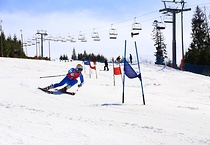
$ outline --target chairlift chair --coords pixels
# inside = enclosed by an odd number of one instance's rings
[[[71,36],[69,36],[66,38],[66,42],[67,41],[71,42]]]
[[[62,42],[63,40],[64,39],[60,36],[57,38],[59,39],[57,40]]]
[[[29,39],[28,38],[27,43],[31,43],[31,40]]]
[[[93,31],[92,36],[93,40],[96,41],[100,41],[100,38],[98,32]]]
[[[173,23],[173,18],[172,14],[166,13],[164,16],[164,22],[167,23]]]
[[[48,39],[49,40],[51,41],[55,39],[51,36],[49,36]]]
[[[99,38],[99,36],[98,32],[94,31],[96,30],[94,29],[92,34],[92,38]]]
[[[80,40],[82,41],[80,42],[87,42],[87,39],[85,38]]]
[[[157,27],[158,30],[164,30],[165,28],[165,23],[163,22],[158,22]]]
[[[56,42],[58,42],[59,41],[57,37],[56,36],[53,40]]]
[[[100,40],[99,36],[98,38],[94,38],[94,41],[100,41]]]
[[[110,39],[116,39],[118,34],[117,35],[117,30],[113,28],[111,28],[109,32]]]
[[[70,42],[76,42],[76,39],[73,37],[72,36]]]
[[[137,31],[142,30],[140,23],[134,22],[132,26],[132,30],[139,30]]]
[[[65,37],[61,39],[61,42],[66,42],[67,41]]]
[[[36,45],[35,41],[32,41],[31,45]]]
[[[116,39],[118,34],[116,29],[112,28],[113,23],[112,25],[111,23],[111,28],[109,32],[110,39]]]
[[[84,40],[85,38],[84,34],[82,34],[81,31],[78,37],[78,40]]]
[[[71,36],[68,36],[66,40],[67,41],[72,42],[76,42],[75,38]]]
[[[34,41],[36,41],[36,37],[35,36],[31,39]]]
[[[132,24],[131,37],[133,37],[135,35],[139,35],[140,31],[141,30],[142,30],[140,23],[136,22],[136,18],[134,18],[134,23]]]

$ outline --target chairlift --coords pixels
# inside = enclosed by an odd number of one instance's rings
[[[98,32],[94,31],[96,30],[94,29],[92,34],[92,38],[99,38],[99,36]]]
[[[56,36],[53,40],[56,42],[58,42],[59,41],[57,37]]]
[[[142,30],[140,23],[134,22],[132,26],[132,30],[138,30],[138,31]]]
[[[78,40],[84,40],[85,38],[84,34],[81,33],[81,30],[80,33],[78,37]]]
[[[85,38],[80,40],[82,41],[80,42],[87,42],[87,39]]]
[[[28,38],[27,43],[31,43],[31,40],[29,39]]]
[[[36,41],[36,37],[33,36],[32,40],[35,41]]]
[[[141,30],[142,30],[140,23],[136,22],[136,16],[134,19],[134,23],[132,24],[131,37],[133,37],[135,35],[139,35],[140,31]]]
[[[57,40],[62,42],[63,40],[64,39],[60,36],[57,38],[59,39]]]
[[[158,22],[157,27],[158,30],[164,30],[165,28],[165,23],[163,22]]]
[[[31,45],[36,45],[35,41],[32,41]]]
[[[49,40],[51,41],[55,39],[51,36],[49,36],[48,39]]]
[[[98,32],[93,32],[92,37],[93,38],[99,38],[99,36]]]
[[[94,41],[100,41],[100,40],[99,36],[98,38],[94,38]]]
[[[92,35],[93,40],[96,41],[100,41],[99,33],[95,31],[95,30],[94,28]]]
[[[173,18],[172,14],[166,13],[164,16],[164,22],[167,23],[173,23]]]
[[[66,42],[67,41],[65,37],[64,36],[61,40],[61,42]]]
[[[67,41],[71,42],[71,36],[69,36],[66,38],[66,42]]]
[[[116,29],[112,28],[112,24],[111,27],[111,28],[109,32],[110,39],[116,39],[118,34]]]
[[[75,38],[71,36],[68,36],[66,40],[70,42],[76,42]]]
[[[72,36],[70,42],[76,42],[76,39],[73,37]]]

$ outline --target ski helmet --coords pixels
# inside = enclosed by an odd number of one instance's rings
[[[84,70],[83,69],[83,66],[81,64],[77,64],[76,69],[80,71]]]

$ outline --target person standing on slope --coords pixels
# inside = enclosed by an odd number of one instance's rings
[[[104,62],[105,66],[104,67],[104,72],[105,70],[109,71],[107,59],[105,59]]]
[[[80,78],[80,84],[77,86],[80,87],[82,86],[84,82],[84,78],[81,72],[82,72],[83,68],[84,67],[80,64],[79,64],[75,67],[77,68],[71,68],[70,71],[69,69],[67,74],[60,83],[51,84],[51,85],[44,88],[45,89],[47,90],[55,88],[62,86],[66,84],[66,86],[59,90],[64,92],[66,91],[73,86],[78,83],[77,77],[78,78]]]

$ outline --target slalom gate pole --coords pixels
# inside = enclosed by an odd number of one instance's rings
[[[135,42],[135,46],[137,58],[138,64],[139,73],[141,74],[141,73],[140,68],[140,61],[139,60],[137,48],[136,41]],[[140,75],[141,88],[142,90],[143,103],[145,106],[145,101],[143,88],[143,84],[141,75]]]
[[[125,71],[124,71],[124,73],[123,73],[123,80],[122,81],[123,82],[122,103],[124,103],[124,88],[125,88]],[[125,40],[125,49],[124,49],[124,61],[126,59],[126,40]],[[124,62],[124,63],[126,63]],[[125,70],[123,69],[123,70]]]
[[[47,76],[43,76],[39,78],[47,78],[54,77],[65,76],[67,74],[62,74],[64,75],[57,75]]]
[[[114,67],[114,58],[112,58],[113,66],[113,83],[115,87],[115,80]]]

